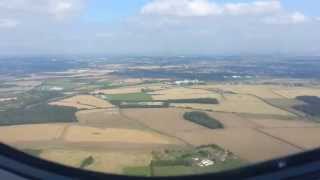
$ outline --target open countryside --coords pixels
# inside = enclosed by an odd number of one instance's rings
[[[311,82],[299,79],[259,78],[229,79],[217,80],[208,78],[186,79],[184,74],[186,65],[162,66],[141,65],[138,60],[133,62],[105,64],[100,66],[76,67],[58,72],[48,72],[25,74],[23,78],[16,75],[12,75],[0,83],[0,141],[35,156],[69,166],[103,172],[140,176],[169,176],[207,173],[224,171],[313,149],[320,146],[320,115],[316,112],[319,106],[320,88],[318,80]],[[154,71],[159,77],[150,76],[146,71]],[[158,69],[167,69],[162,74]],[[129,74],[122,74],[126,68]],[[208,65],[202,68],[213,68]],[[137,77],[142,73],[145,77]],[[192,64],[197,67],[202,65]]]

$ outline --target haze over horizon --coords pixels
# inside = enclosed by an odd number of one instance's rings
[[[301,1],[297,0],[156,0],[124,0],[120,1],[112,0],[105,1],[91,0],[45,0],[41,1],[31,0],[0,0],[0,55],[77,54],[143,54],[148,55],[235,54],[286,54],[319,55],[320,49],[320,13],[316,7],[320,7],[320,2],[316,0]]]

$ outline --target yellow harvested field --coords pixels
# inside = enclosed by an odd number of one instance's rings
[[[320,89],[316,88],[312,88],[298,87],[294,87],[290,88],[282,89],[273,90],[277,93],[284,97],[288,98],[293,99],[299,96],[316,96],[320,97]]]
[[[319,139],[320,133],[320,127],[310,127],[308,128],[278,128],[262,129],[262,131],[263,131],[273,136],[274,136],[278,137],[298,146],[303,148],[307,150],[315,149],[320,147],[320,137]]]
[[[307,128],[307,129],[311,127],[319,127],[320,129],[320,124],[311,121],[293,120],[286,120],[268,119],[251,119],[247,121],[249,121],[256,124],[258,127],[263,128]]]
[[[221,97],[219,94],[205,90],[201,89],[193,89],[180,87],[178,88],[174,88],[157,91],[148,94],[151,94],[153,99],[156,100],[163,100],[182,99],[187,99],[206,98],[213,98],[220,99]]]
[[[280,94],[274,93],[273,89],[277,88],[278,90],[279,88],[279,86],[267,85],[228,85],[219,84],[215,85],[197,85],[192,87],[203,89],[214,90],[219,90],[233,92],[239,94],[248,94],[257,96],[261,98],[269,99],[278,98],[282,98]]]
[[[137,129],[142,129],[141,125],[137,122],[124,117],[120,114],[119,109],[113,108],[109,109],[104,109],[86,110],[80,111],[76,113],[76,116],[80,124],[87,125],[85,126],[100,127],[118,128]]]
[[[175,103],[171,104],[172,106],[186,108],[190,108],[204,110],[210,110],[222,112],[237,113],[263,114],[275,115],[292,116],[296,116],[286,111],[272,106],[257,98],[253,96],[248,95],[232,94],[227,94],[229,95],[225,95],[225,98],[220,100],[218,104],[213,105],[207,104],[195,104]]]
[[[94,160],[93,164],[89,165],[86,169],[91,170],[103,172],[115,173],[119,174],[122,173],[122,169],[126,167],[145,166],[149,165],[151,161],[152,157],[151,153],[145,152],[92,152],[88,151],[70,150],[65,150],[54,149],[50,150],[46,150],[39,155],[44,159],[73,167],[80,167],[83,160],[91,156]]]
[[[244,118],[241,117],[235,114],[229,113],[211,112],[206,112],[207,114],[215,119],[216,119],[224,125],[224,128],[258,128],[259,126],[260,125],[256,123],[250,119]]]
[[[125,88],[118,88],[114,89],[98,90],[93,92],[96,94],[100,93],[103,94],[111,94],[109,95],[117,94],[121,94],[136,93],[141,92],[141,89],[143,88],[137,87],[127,87]]]
[[[88,167],[88,169],[96,171],[107,172],[121,174],[123,169],[127,167],[144,167],[149,165],[152,159],[152,157],[151,153],[145,152],[146,153],[125,152],[109,152],[111,153],[106,153],[99,156],[93,156],[95,160],[96,160],[94,164]]]
[[[186,111],[181,109],[171,108],[158,108],[146,109],[140,108],[142,109],[129,109],[123,110],[123,114],[129,118],[140,122],[153,129],[163,132],[167,134],[174,135],[178,132],[194,132],[195,134],[199,131],[206,129],[205,127],[196,124],[186,120],[183,118],[183,114],[188,111]]]
[[[257,96],[261,98],[269,99],[276,98],[281,98],[281,96],[273,92],[272,87],[273,89],[273,86],[269,86],[249,85],[237,85],[239,86],[234,86],[232,87],[232,91],[239,94],[249,94]]]
[[[59,137],[63,131],[66,125],[60,124],[43,124],[39,125],[22,125],[12,126],[0,127],[0,141],[11,144],[10,143],[20,142],[43,141],[48,141],[53,140],[59,138]]]
[[[101,143],[114,142],[132,143],[137,144],[172,144],[176,143],[171,140],[172,139],[154,132],[150,132],[130,129],[126,129],[108,128],[105,129],[89,127],[79,126],[73,126],[68,129],[68,131],[65,136],[65,140],[72,143],[87,142],[92,142],[96,143],[97,142]]]
[[[78,151],[74,151],[60,150],[51,149],[49,150],[44,150],[40,155],[41,158],[54,162],[65,165],[73,167],[80,167],[82,160],[89,156],[90,156],[91,153]]]
[[[240,128],[236,129],[214,130],[207,130],[199,132],[195,135],[196,134],[188,132],[182,133],[178,133],[179,137],[197,146],[205,144],[216,144],[229,150],[242,158],[251,162],[257,162],[261,161],[268,160],[300,152],[300,149],[263,134],[252,129],[248,128]]]
[[[88,95],[78,95],[76,96],[58,101],[49,103],[51,105],[61,106],[74,107],[78,109],[87,109],[104,108],[110,108],[114,107],[112,104],[107,101],[100,99],[94,96]]]

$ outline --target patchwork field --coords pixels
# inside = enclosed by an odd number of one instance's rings
[[[80,124],[93,127],[102,127],[117,128],[138,129],[144,129],[143,125],[142,125],[138,122],[134,121],[122,116],[120,113],[119,109],[115,108],[113,109],[106,109],[86,110],[80,111],[76,113],[76,116]]]
[[[207,144],[216,144],[231,151],[242,158],[251,162],[258,162],[304,151],[299,147],[276,136],[269,135],[262,131],[267,128],[269,129],[294,128],[298,128],[302,131],[306,131],[310,128],[319,127],[319,124],[306,121],[296,120],[257,119],[253,118],[243,118],[237,114],[217,112],[208,112],[206,113],[218,120],[224,125],[225,129],[217,130],[212,130],[184,120],[183,117],[184,112],[188,112],[188,110],[169,108],[165,109],[131,109],[123,110],[123,114],[131,119],[135,119],[151,128],[177,138],[190,145],[197,146]],[[302,139],[305,137],[298,134],[294,134]],[[316,142],[314,144],[320,144],[320,143]]]
[[[317,127],[311,127],[299,128],[295,127],[289,128],[281,128],[263,129],[262,131],[266,132],[266,133],[277,137],[289,142],[306,150],[308,149],[312,149],[319,148],[320,146],[320,137],[319,139],[320,133],[320,128],[319,126]]]
[[[300,120],[286,120],[268,119],[251,119],[247,121],[249,121],[256,124],[259,128],[280,128],[300,128],[303,129],[304,127],[307,132],[308,128],[315,127],[320,127],[320,124],[318,123],[313,123],[315,122],[304,120],[306,121]]]
[[[210,112],[207,112],[207,114],[217,119],[223,124],[225,128],[229,129],[234,128],[255,128],[259,127],[259,125],[250,119],[250,120],[247,118],[242,118],[242,117],[232,113],[211,112]]]
[[[316,96],[320,97],[320,89],[316,88],[297,87],[296,87],[292,88],[280,89],[274,90],[274,91],[284,97],[291,99],[293,99],[299,96],[307,96],[305,95],[312,96]]]
[[[153,99],[156,100],[167,100],[184,99],[188,99],[207,98],[214,98],[219,99],[221,98],[219,94],[205,90],[199,89],[193,89],[180,87],[178,88],[173,88],[157,91],[148,94],[151,94]]]
[[[104,99],[106,99],[110,101],[119,101],[117,102],[126,101],[133,101],[137,102],[142,101],[151,101],[152,99],[151,95],[141,92],[137,93],[120,94],[104,95]]]
[[[139,87],[125,87],[123,88],[110,89],[100,90],[95,91],[92,93],[99,94],[110,94],[108,95],[117,94],[123,94],[134,93],[138,93],[142,91],[143,90]]]
[[[37,141],[50,141],[59,138],[62,133],[64,130],[65,124],[43,124],[39,125],[26,125],[8,126],[0,127],[0,141],[3,142],[11,144],[11,143],[15,143],[21,141],[30,141],[28,142]]]
[[[273,159],[274,158],[284,156],[291,154],[300,152],[300,149],[265,135],[252,129],[248,128],[238,128],[236,129],[214,130],[209,130],[198,132],[196,135],[192,133],[188,132],[179,133],[176,135],[194,145],[209,144],[216,144],[229,150],[237,155],[242,158],[250,162],[256,162]]]
[[[197,132],[202,130],[206,128],[186,120],[183,118],[183,114],[188,111],[185,110],[172,108],[155,108],[153,109],[128,109],[122,110],[122,114],[130,119],[138,121],[143,124],[152,129],[162,132],[166,134],[169,134],[174,136],[177,132]]]
[[[107,152],[109,151],[101,152],[89,151],[73,150],[69,150],[53,149],[51,150],[44,150],[40,155],[40,157],[48,160],[70,166],[75,167],[80,167],[84,160],[89,157],[93,157],[93,162],[85,168],[85,169],[103,172],[107,172],[117,174],[123,173],[123,168],[130,166],[136,167],[134,166],[148,166],[152,158],[151,152],[133,152],[135,151],[129,152]]]
[[[166,137],[157,133],[137,130],[129,129],[123,129],[107,128],[105,129],[88,127],[78,126],[72,126],[68,131],[65,136],[65,141],[74,143],[85,142],[90,142],[94,143],[101,142],[99,143],[116,142],[126,143],[145,144],[174,144],[175,142],[174,140]]]
[[[145,90],[152,91],[161,90],[165,88],[165,86],[164,85],[156,84],[141,84],[143,85],[138,85],[130,87],[125,87],[109,89],[97,90],[91,93],[98,94],[106,94],[106,95],[121,94],[138,93],[143,91]]]
[[[230,92],[240,94],[248,94],[257,96],[263,98],[267,99],[272,98],[281,98],[282,96],[277,94],[273,92],[273,89],[278,88],[279,90],[279,86],[265,85],[232,85],[224,84],[226,85],[220,84],[215,84],[211,85],[194,85],[193,88],[203,89],[215,91],[226,92]]]
[[[113,106],[112,104],[106,101],[93,96],[87,95],[80,95],[76,96],[58,101],[49,103],[51,105],[59,106],[74,107],[78,109],[86,109],[105,108],[112,108]]]
[[[263,114],[276,115],[291,116],[295,116],[295,115],[281,109],[272,106],[257,98],[250,95],[230,94],[226,95],[225,95],[223,99],[219,101],[219,104],[212,105],[208,104],[194,104],[176,103],[172,103],[171,106],[183,108],[190,108],[204,110],[208,110],[224,112],[237,113]]]
[[[107,83],[114,83],[110,80],[95,84],[89,84],[95,87],[90,91],[97,95],[78,95],[60,100],[65,94],[35,101],[34,97],[23,107],[33,116],[33,111],[38,113],[45,110],[30,111],[36,107],[43,107],[39,102],[43,101],[49,107],[61,108],[71,108],[72,116],[60,116],[64,113],[47,113],[54,111],[49,108],[45,113],[55,118],[72,119],[72,121],[51,121],[55,122],[70,122],[68,123],[32,125],[0,126],[0,141],[7,143],[36,154],[45,159],[68,165],[102,172],[151,175],[150,163],[156,150],[167,152],[182,152],[182,149],[196,149],[200,146],[211,145],[221,147],[222,152],[229,152],[245,162],[258,162],[292,154],[319,147],[320,124],[313,122],[291,109],[292,106],[304,104],[303,102],[292,98],[302,95],[320,95],[320,90],[315,88],[289,87],[269,85],[227,85],[219,84],[178,87],[169,83],[147,84],[136,84],[124,87],[114,86],[115,89],[96,90],[100,88],[109,88]],[[221,169],[196,167],[192,164],[189,169],[182,165],[162,166],[157,167],[155,174],[176,173],[175,171],[198,173],[203,172],[211,172]],[[200,119],[188,119],[186,115],[193,111],[203,115]],[[177,160],[181,157],[175,153]],[[122,81],[116,81],[117,86]],[[17,108],[12,113],[19,112]],[[61,109],[66,113],[68,109]],[[74,93],[80,93],[75,89]]]
[[[235,85],[237,86],[233,86],[231,90],[232,91],[239,94],[249,94],[253,95],[266,99],[277,98],[281,98],[281,96],[273,92],[273,90],[275,87],[276,86],[258,85]]]

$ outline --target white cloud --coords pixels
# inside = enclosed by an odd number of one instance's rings
[[[74,6],[72,2],[62,1],[58,1],[54,3],[53,2],[50,9],[52,10],[50,11],[56,18],[60,19],[66,17],[69,13],[73,11]]]
[[[219,14],[223,11],[222,10],[219,6],[214,3],[210,3],[206,0],[198,0],[194,1],[186,0],[156,0],[147,4],[142,8],[141,13],[145,15],[159,15],[180,16],[205,16],[210,15]]]
[[[251,14],[259,14],[270,13],[274,13],[278,12],[282,10],[282,7],[280,1],[274,1],[270,0],[272,1],[257,1],[249,3],[230,3],[223,5],[224,10],[226,14],[238,15]]]
[[[308,21],[310,19],[303,14],[299,12],[293,12],[295,13],[287,14],[283,14],[267,17],[263,19],[263,23],[264,22],[268,24],[295,24],[304,23]]]
[[[19,23],[18,21],[11,19],[0,19],[0,28],[15,28]]]
[[[146,15],[157,15],[185,17],[196,16],[202,16],[225,15],[246,15],[259,14],[279,12],[282,9],[280,1],[275,0],[267,1],[257,1],[246,3],[231,3],[219,4],[212,1],[206,0],[154,0],[144,6],[141,11],[141,14]]]
[[[306,22],[308,18],[303,14],[299,12],[296,12],[294,13],[290,16],[289,16],[292,22],[295,23],[301,23]]]
[[[141,14],[145,16],[152,16],[167,17],[167,16],[179,18],[182,17],[201,17],[205,16],[212,17],[218,17],[222,18],[231,17],[239,18],[238,21],[242,21],[244,22],[249,19],[255,19],[259,22],[262,22],[266,24],[279,24],[277,25],[286,24],[298,24],[310,21],[316,19],[307,16],[300,12],[291,12],[285,9],[282,4],[280,0],[258,0],[250,2],[242,3],[218,3],[214,1],[206,0],[153,0],[142,7]]]

